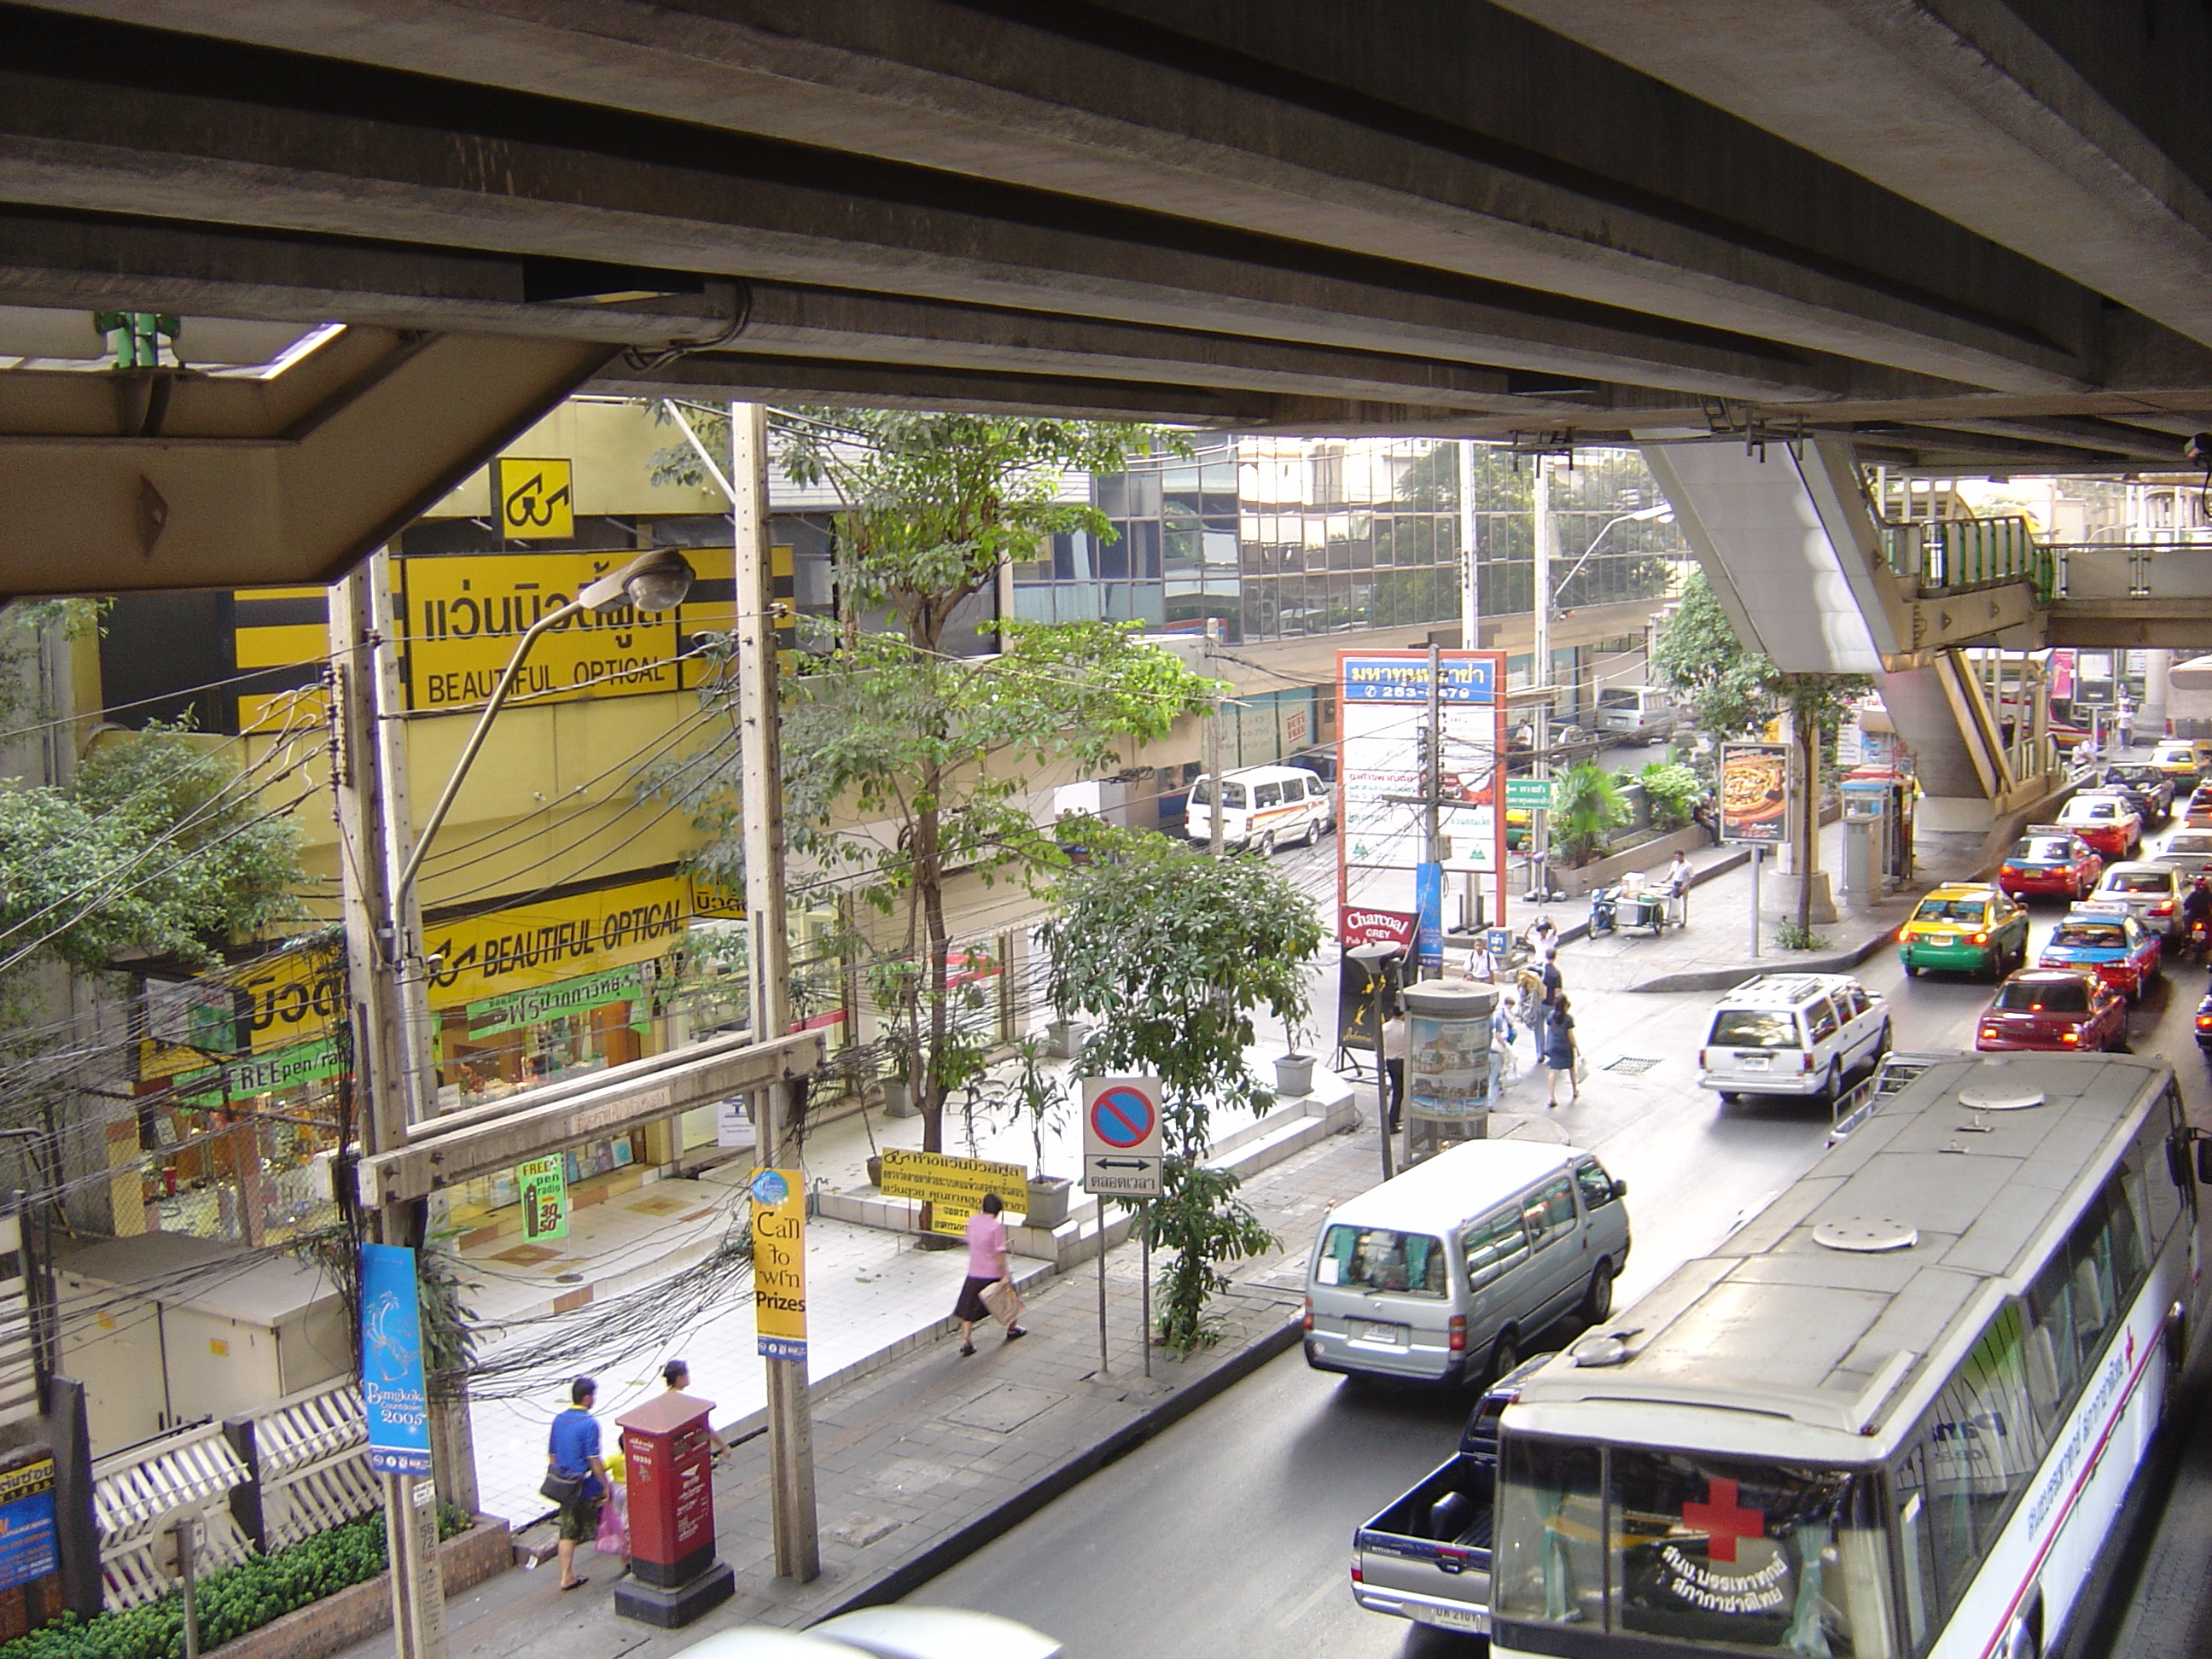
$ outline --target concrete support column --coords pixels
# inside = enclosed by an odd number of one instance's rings
[[[2169,678],[2173,653],[2170,650],[2154,649],[2146,653],[2145,692],[2135,716],[2130,740],[2137,744],[2151,744],[2165,737],[2169,692]]]

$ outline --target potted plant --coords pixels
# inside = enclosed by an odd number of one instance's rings
[[[1278,1092],[1285,1097],[1297,1097],[1310,1094],[1317,1056],[1303,1049],[1300,1028],[1293,1023],[1286,1027],[1286,1036],[1291,1046],[1286,1052],[1277,1057],[1274,1065]]]
[[[1027,1121],[1032,1138],[1034,1171],[1027,1183],[1025,1225],[1051,1231],[1066,1222],[1073,1182],[1067,1178],[1048,1176],[1044,1170],[1046,1136],[1064,1125],[1066,1101],[1058,1080],[1044,1070],[1048,1053],[1047,1042],[1033,1036],[1018,1040],[1015,1045],[1018,1070],[1013,1082],[1012,1097],[1017,1111]]]

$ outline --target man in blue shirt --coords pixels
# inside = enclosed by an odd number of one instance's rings
[[[600,1428],[590,1412],[596,1395],[596,1380],[586,1376],[575,1378],[571,1386],[572,1407],[558,1414],[551,1425],[549,1440],[549,1464],[553,1474],[585,1481],[582,1494],[576,1501],[559,1506],[557,1552],[561,1565],[561,1589],[567,1591],[589,1582],[574,1572],[574,1554],[578,1543],[597,1538],[600,1506],[610,1491],[606,1469],[600,1455]]]

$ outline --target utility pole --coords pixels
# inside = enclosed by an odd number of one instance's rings
[[[1462,582],[1461,597],[1462,648],[1470,650],[1480,648],[1480,635],[1481,617],[1477,557],[1475,496],[1475,446],[1472,439],[1457,441],[1458,512],[1462,564]]]
[[[414,1060],[409,1054],[399,964],[408,943],[392,911],[399,855],[387,770],[388,754],[379,727],[376,687],[392,641],[389,612],[374,561],[364,560],[331,592],[332,765],[336,796],[357,1133],[364,1155],[397,1149],[404,1144]],[[399,1659],[445,1659],[444,1601],[436,1555],[436,1514],[433,1483],[411,1475],[380,1474],[389,1547],[396,1653]],[[364,1219],[374,1242],[420,1248],[422,1214],[415,1202],[386,1202],[369,1209]]]
[[[1557,554],[1557,528],[1550,499],[1551,458],[1541,455],[1535,457],[1532,495],[1534,593],[1533,609],[1533,684],[1540,691],[1549,694],[1552,685],[1550,628],[1552,605],[1552,568]],[[1530,897],[1549,901],[1549,808],[1541,806],[1532,812],[1529,848]],[[1533,738],[1536,776],[1549,781],[1553,775],[1549,753],[1552,701],[1546,694],[1535,704]]]
[[[734,554],[735,660],[738,681],[740,769],[745,899],[750,946],[750,978],[752,1040],[757,1043],[783,1036],[790,1023],[776,634],[766,472],[768,457],[765,410],[757,404],[732,404],[731,489]],[[805,1583],[818,1576],[821,1565],[805,1361],[765,1359],[773,1531],[778,1575]],[[752,1095],[751,1109],[764,1167],[788,1167],[798,1142],[788,1085],[773,1084]]]
[[[1442,753],[1442,670],[1440,648],[1432,642],[1428,648],[1428,678],[1426,718],[1426,764],[1423,783],[1424,830],[1423,857],[1429,863],[1441,865],[1443,856],[1441,827]]]
[[[1211,790],[1209,853],[1217,859],[1224,853],[1224,792],[1219,726],[1220,702],[1218,698],[1206,717],[1203,731],[1204,763]],[[1215,650],[1219,639],[1219,619],[1208,617],[1205,624],[1205,672],[1209,678],[1215,677]]]

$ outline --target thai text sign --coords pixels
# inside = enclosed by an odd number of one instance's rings
[[[985,1194],[997,1192],[1010,1210],[1025,1208],[1027,1202],[1027,1170],[1019,1164],[887,1148],[883,1152],[881,1190],[887,1196],[918,1200],[931,1205],[931,1231],[957,1236],[963,1233],[968,1218],[980,1209]]]
[[[802,1171],[757,1168],[750,1181],[757,1336],[761,1358],[803,1362],[808,1358],[805,1265],[805,1192]]]
[[[1763,845],[1780,845],[1786,838],[1791,771],[1790,746],[1783,744],[1731,743],[1722,745],[1718,772],[1718,794],[1722,835],[1723,841]]]
[[[513,1030],[530,1026],[555,1017],[591,1010],[616,1002],[641,1002],[655,976],[653,962],[644,962],[613,968],[544,986],[526,988],[466,1005],[469,1038],[473,1041]],[[641,1023],[645,1014],[634,1007],[632,1024]]]
[[[568,1204],[564,1154],[557,1153],[526,1162],[516,1167],[515,1176],[526,1243],[567,1237]]]
[[[362,1244],[361,1367],[370,1468],[380,1474],[427,1476],[432,1473],[428,1419],[415,1251],[403,1246]]]
[[[10,1589],[58,1571],[54,1507],[55,1463],[49,1456],[0,1474],[0,1590]]]
[[[1339,838],[1340,873],[1364,868],[1409,872],[1425,860],[1425,813],[1419,801],[1427,786],[1419,734],[1427,723],[1430,668],[1427,651],[1339,653],[1340,740],[1342,820]],[[1493,652],[1445,651],[1440,653],[1437,721],[1441,750],[1437,768],[1439,850],[1444,867],[1466,872],[1498,870],[1504,860],[1504,821],[1498,785],[1498,757],[1504,745],[1503,654]]]

